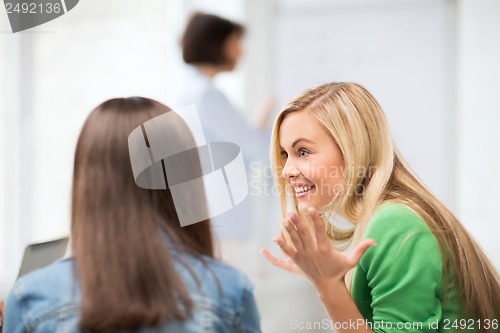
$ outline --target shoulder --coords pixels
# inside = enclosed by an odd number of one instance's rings
[[[199,108],[210,108],[210,111],[214,112],[217,111],[217,108],[233,109],[233,107],[226,95],[213,84],[208,84],[205,88],[202,94],[200,94],[200,100],[199,98],[200,103]]]
[[[210,266],[210,267],[214,269],[216,273],[222,277],[222,276],[226,275],[234,277],[237,277],[237,281],[242,282],[247,280],[246,276],[243,272],[236,268],[222,261],[215,258],[208,257],[204,257],[204,258]]]
[[[369,221],[365,234],[366,237],[385,238],[392,237],[403,234],[420,233],[428,233],[432,234],[429,228],[419,215],[409,208],[399,204],[391,204],[384,204],[377,209]]]
[[[369,249],[366,254],[362,259],[362,265],[374,264],[379,261],[379,264],[386,263],[391,264],[397,262],[406,263],[405,265],[411,261],[426,261],[430,265],[434,265],[436,269],[441,269],[441,255],[438,243],[436,237],[419,215],[409,208],[399,204],[384,204],[378,208],[370,220],[366,229],[365,238],[372,238],[378,243],[373,249]]]
[[[255,324],[258,316],[253,293],[253,285],[245,274],[237,269],[214,258],[205,257],[201,260],[190,257],[183,264],[181,263],[178,270],[185,286],[188,291],[193,302],[198,311],[209,313],[213,320],[215,326],[220,325],[225,326],[226,324],[234,328],[243,324],[247,325],[251,325]],[[252,313],[251,320],[247,319],[248,313]],[[190,265],[187,270],[185,264]]]
[[[70,317],[79,312],[79,293],[78,288],[74,288],[73,261],[70,259],[61,259],[46,267],[34,271],[20,278],[14,285],[6,301],[5,316],[5,325],[9,326],[20,320],[28,327],[35,327],[37,323],[42,322],[49,318],[58,317]]]
[[[253,290],[253,283],[249,279],[246,274],[239,270],[221,261],[215,259],[211,259],[213,267],[215,267],[217,273],[220,278],[225,279],[230,278],[232,281],[226,281],[225,284],[233,287],[248,290]]]
[[[71,288],[74,284],[74,263],[72,259],[68,258],[57,260],[57,261],[43,268],[33,271],[22,277],[16,282],[11,292],[21,295],[37,293],[46,293],[48,296],[53,295],[55,290]]]
[[[366,251],[355,270],[353,278],[352,293],[358,307],[366,317],[379,322],[424,322],[433,322],[439,320],[442,313],[441,301],[443,293],[443,269],[440,249],[436,238],[431,230],[420,216],[409,208],[398,204],[385,204],[380,206],[370,220],[365,233],[365,237],[375,239],[377,244]]]
[[[236,299],[242,297],[244,293],[248,292],[253,290],[253,285],[245,274],[239,270],[217,259],[205,256],[201,260],[193,258],[184,259],[196,275],[194,279],[186,279],[186,276],[190,271],[185,269],[181,263],[179,271],[185,282],[189,285],[193,283],[197,284],[195,280],[197,277],[202,282],[201,286],[204,292],[214,295],[218,293],[219,289],[223,289],[224,297]]]

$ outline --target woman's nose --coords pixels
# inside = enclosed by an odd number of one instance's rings
[[[293,163],[292,163],[290,159],[288,159],[283,168],[282,172],[282,176],[285,178],[291,178],[299,176],[300,172],[296,165]]]

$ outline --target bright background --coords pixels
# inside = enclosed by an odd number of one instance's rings
[[[379,101],[387,114],[396,144],[420,177],[454,212],[500,268],[500,218],[498,213],[500,180],[498,173],[500,167],[500,2],[495,0],[188,0],[98,1],[82,0],[74,9],[56,20],[24,32],[12,34],[5,10],[0,10],[0,297],[4,298],[17,275],[24,247],[28,244],[65,236],[69,231],[69,204],[73,154],[79,130],[90,110],[106,99],[119,96],[142,95],[169,104],[182,71],[178,40],[187,16],[194,9],[209,11],[244,23],[248,30],[245,42],[245,57],[236,72],[218,78],[217,83],[248,118],[261,100],[274,95],[278,108],[305,88],[328,81],[355,81],[367,87]],[[270,239],[277,233],[279,222],[275,205],[261,198],[258,218],[246,240],[223,240],[222,254],[230,262],[247,272],[254,281],[265,332],[290,332],[293,319],[302,322],[327,318],[308,282],[272,268],[258,252],[261,247],[274,248]]]

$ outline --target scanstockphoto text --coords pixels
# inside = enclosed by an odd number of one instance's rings
[[[468,319],[445,319],[441,321],[437,320],[429,320],[425,322],[391,322],[382,320],[373,322],[363,319],[352,320],[341,322],[339,321],[335,322],[326,318],[320,321],[301,321],[293,317],[289,323],[290,330],[338,330],[342,329],[357,330],[367,328],[373,330],[399,330],[403,332],[410,330],[433,330],[437,329],[455,331],[459,330],[498,329],[500,324],[498,319],[486,319],[482,320]]]

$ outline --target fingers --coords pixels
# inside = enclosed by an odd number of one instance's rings
[[[316,244],[321,245],[321,248],[328,249],[331,245],[326,235],[324,224],[319,214],[315,208],[311,207],[306,210],[311,219],[315,236],[312,235],[306,223],[297,213],[293,211],[289,213],[289,220],[283,221],[283,225],[289,234],[292,241],[297,250],[300,252],[306,249],[316,248]]]
[[[278,247],[280,251],[284,257],[288,257],[288,255],[284,252],[282,248],[278,246]]]
[[[291,265],[287,261],[278,259],[274,257],[271,253],[265,249],[261,249],[260,251],[266,258],[272,265],[290,272],[293,272],[293,269],[289,266]],[[282,251],[285,255],[286,256],[285,252],[282,249]]]
[[[299,251],[303,251],[305,242],[303,239],[303,233],[300,229],[300,222],[296,219],[294,219],[292,214],[289,214],[289,219],[285,220],[283,220],[283,225],[288,233],[293,244],[295,248]]]
[[[313,207],[309,207],[307,210],[308,215],[309,215],[312,222],[315,235],[318,246],[329,247],[331,246],[330,242],[326,234],[325,229],[324,223],[319,214],[317,210]]]
[[[351,268],[357,265],[362,257],[369,247],[374,246],[376,245],[376,241],[372,239],[366,239],[359,243],[349,255],[348,253],[347,259],[347,263]]]
[[[273,256],[265,249],[261,249],[261,251],[260,251],[270,263],[274,266],[288,271],[289,269],[287,264],[285,261],[278,259]]]
[[[261,253],[265,256],[267,260],[277,267],[285,270],[289,272],[303,276],[304,276],[304,273],[296,264],[292,263],[292,261],[281,248],[280,249],[287,258],[285,260],[281,260],[277,259],[270,254],[266,249],[261,249]]]
[[[294,243],[295,248],[289,245],[286,241],[282,232],[281,232],[279,237],[275,238],[274,241],[280,248],[285,255],[293,259],[294,259],[297,253],[297,250],[295,245],[297,240],[294,240],[293,236],[291,235],[290,235],[293,245]]]
[[[261,249],[260,253],[261,252],[269,262],[275,266],[282,268],[284,268],[284,263],[283,261],[278,259],[273,256],[265,249]]]
[[[309,242],[313,240],[311,233],[308,227],[306,222],[295,212],[290,212],[289,215],[290,218],[295,225],[296,228],[302,240],[305,244],[309,244]]]

